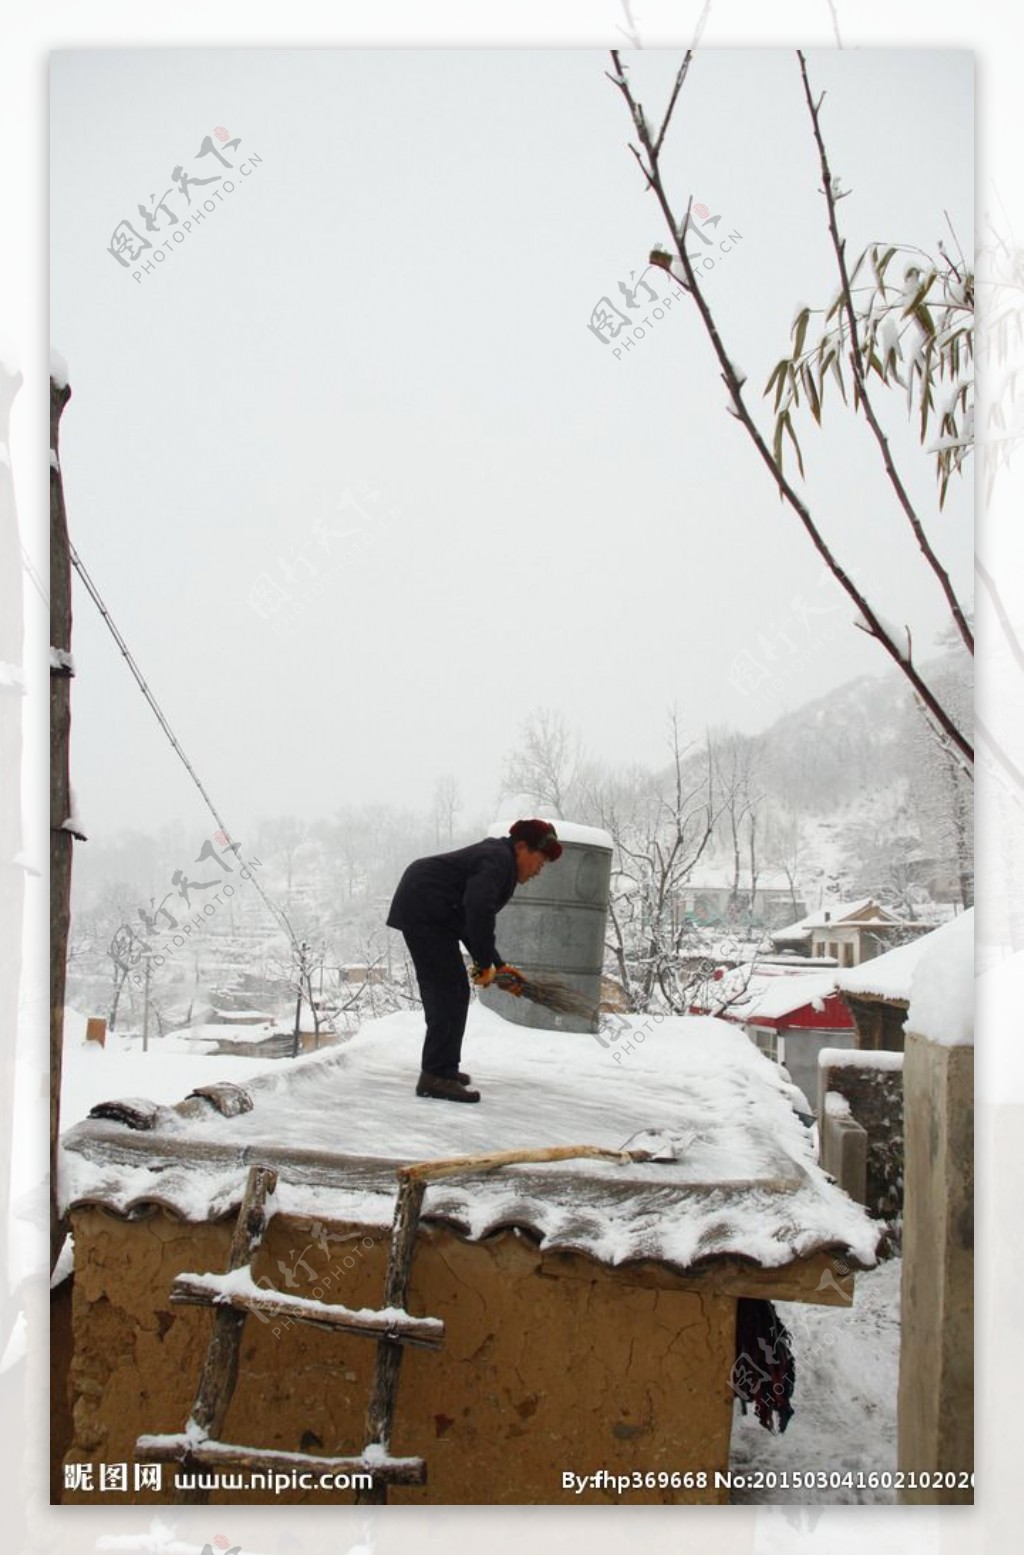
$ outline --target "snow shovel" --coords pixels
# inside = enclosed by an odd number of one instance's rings
[[[618,1148],[633,1160],[640,1162],[674,1162],[682,1158],[697,1138],[695,1133],[684,1134],[647,1129],[634,1133]]]

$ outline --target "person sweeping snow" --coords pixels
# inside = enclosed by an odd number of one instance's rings
[[[495,944],[496,915],[510,899],[516,886],[536,877],[547,862],[559,859],[563,849],[550,822],[529,818],[513,823],[506,838],[489,838],[461,849],[416,860],[404,870],[388,912],[387,925],[403,933],[417,977],[427,1023],[416,1096],[470,1103],[480,1101],[480,1092],[470,1088],[470,1076],[460,1069],[461,1051],[469,1003],[469,986],[460,945],[465,945],[472,959],[470,979],[476,987],[487,987],[496,980],[508,993],[522,994],[526,978],[502,959]]]

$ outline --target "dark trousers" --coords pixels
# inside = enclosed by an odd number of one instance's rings
[[[459,1071],[462,1045],[470,997],[470,989],[459,940],[450,934],[428,929],[403,931],[416,974],[426,1021],[426,1032],[421,1061],[422,1071],[453,1079]]]

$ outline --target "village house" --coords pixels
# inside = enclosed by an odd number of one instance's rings
[[[852,903],[837,903],[830,907],[821,909],[787,926],[770,932],[772,944],[779,950],[792,950],[807,957],[833,957],[840,967],[853,967],[880,955],[895,944],[900,937],[923,934],[931,925],[902,919],[869,897]]]
[[[386,1495],[397,1503],[724,1502],[737,1381],[764,1359],[737,1353],[738,1302],[767,1298],[849,1306],[856,1270],[874,1266],[879,1227],[820,1170],[792,1088],[737,1027],[719,1020],[619,1018],[630,1030],[612,1052],[581,1034],[516,1027],[475,1003],[464,1052],[484,1101],[457,1108],[413,1096],[423,1025],[414,1011],[371,1022],[347,1045],[276,1066],[245,1087],[212,1086],[171,1108],[133,1101],[75,1126],[64,1136],[60,1191],[75,1234],[67,1440],[54,1442],[71,1502],[97,1500],[85,1470],[106,1463],[161,1455],[162,1485],[137,1494],[140,1503],[174,1500],[175,1453],[354,1455],[364,1466],[424,1464],[425,1482],[390,1483]],[[392,1440],[383,1449],[365,1420],[377,1346],[328,1322],[364,1322],[382,1303],[399,1167],[419,1161],[525,1148],[568,1152],[567,1159],[458,1171],[426,1186],[407,1299],[386,1321],[430,1341],[404,1350]],[[170,1292],[195,1290],[196,1282],[247,1310],[237,1386],[223,1426],[224,1447],[183,1436],[214,1318]],[[251,1167],[270,1167],[278,1176],[251,1271],[226,1276],[234,1221]],[[566,1490],[566,1469],[660,1476],[623,1496],[612,1482]],[[338,1503],[338,1491],[293,1490],[273,1499]],[[211,1501],[268,1501],[266,1491],[212,1491]],[[680,1483],[680,1464],[700,1475]]]

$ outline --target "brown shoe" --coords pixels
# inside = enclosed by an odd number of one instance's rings
[[[416,1087],[416,1096],[466,1103],[475,1103],[480,1101],[480,1093],[460,1083],[459,1079],[450,1079],[423,1071],[420,1075]]]

